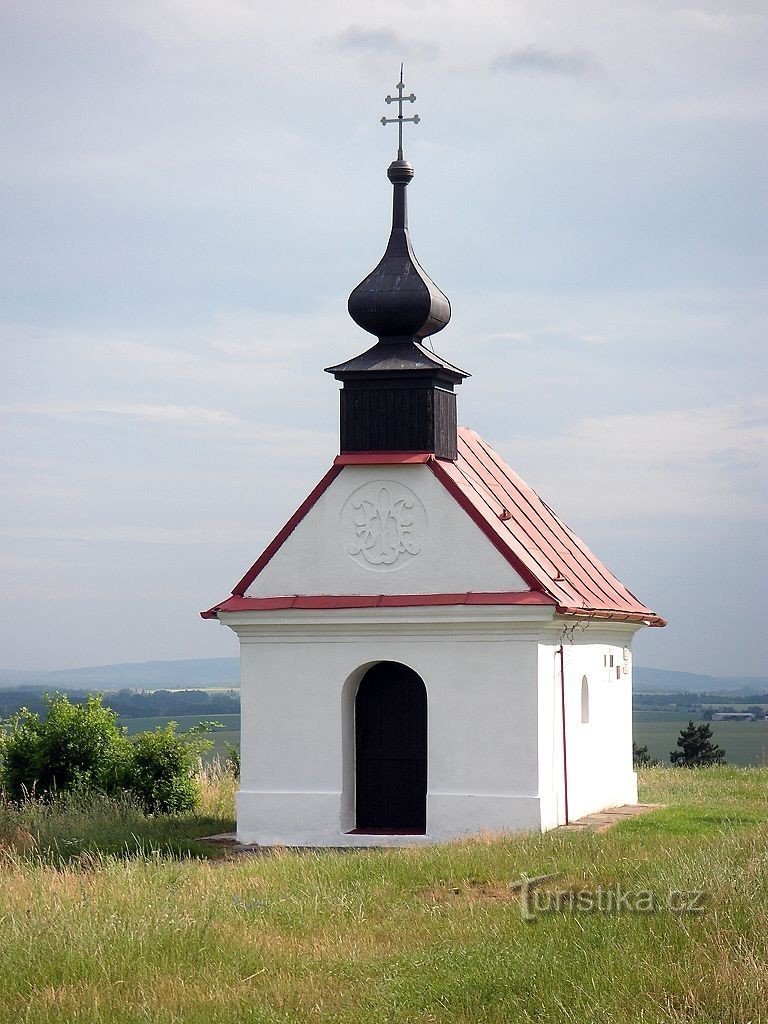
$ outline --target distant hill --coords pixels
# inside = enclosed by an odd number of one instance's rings
[[[0,670],[0,688],[23,686],[43,686],[60,689],[79,688],[114,690],[125,688],[167,689],[213,687],[218,686],[239,686],[239,658],[224,658],[128,663],[44,672],[28,671]]]
[[[751,676],[717,677],[709,675],[650,668],[635,666],[633,672],[634,687],[636,691],[710,693],[736,692],[757,693],[768,692],[768,676]]]
[[[237,657],[223,658],[128,663],[45,672],[0,670],[0,687],[43,686],[53,689],[84,688],[110,690],[129,688],[162,689],[196,688],[239,685],[239,661]],[[768,676],[747,676],[722,677],[635,666],[634,673],[635,690],[650,692],[751,692],[768,692]]]

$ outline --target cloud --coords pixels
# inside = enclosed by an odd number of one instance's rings
[[[570,521],[569,509],[560,507],[558,493],[583,521],[599,522],[604,533],[614,523],[621,532],[636,526],[664,535],[673,527],[713,534],[720,524],[737,524],[758,520],[766,513],[765,482],[768,477],[768,439],[764,403],[760,399],[711,407],[586,417],[555,438],[527,441],[526,448],[538,478],[531,482]]]
[[[162,423],[195,424],[216,424],[227,425],[242,422],[227,411],[193,406],[184,406],[169,404],[160,405],[116,404],[72,404],[64,405],[56,403],[51,405],[31,404],[14,404],[0,407],[0,415],[28,415],[49,417],[55,419],[73,416],[104,416],[125,417]]]
[[[83,544],[91,546],[104,544],[117,545],[131,544],[193,547],[221,544],[220,536],[207,527],[158,526],[98,525],[84,524],[76,527],[60,525],[49,527],[21,526],[17,527],[0,527],[0,537],[14,542],[25,541],[50,541]],[[234,527],[228,527],[228,539],[244,544],[252,542],[252,533],[244,522]]]
[[[366,29],[355,26],[351,26],[335,37],[335,42],[339,49],[372,51],[379,53],[383,51],[402,53],[408,44],[394,31],[386,29]]]
[[[357,26],[350,26],[332,38],[332,43],[335,48],[346,51],[356,51],[378,55],[388,53],[400,56],[409,55],[417,55],[423,58],[434,57],[438,51],[437,47],[433,44],[406,39],[390,29],[370,29]]]
[[[527,343],[532,341],[530,333],[525,331],[503,331],[490,333],[486,335],[485,340],[492,341],[504,341],[522,343]]]
[[[548,50],[531,45],[521,49],[510,51],[497,57],[491,64],[491,70],[515,73],[526,73],[530,72],[559,75],[574,78],[585,77],[598,69],[598,65],[592,55],[584,51],[556,51]]]
[[[746,123],[764,121],[768,118],[768,99],[762,92],[735,92],[730,95],[695,97],[660,102],[655,115],[660,119],[685,122],[709,121],[740,122]]]
[[[744,29],[752,31],[765,25],[766,17],[765,12],[755,11],[749,12],[719,11],[715,12],[702,10],[697,8],[685,8],[674,11],[673,16],[680,24],[714,34],[722,34]]]
[[[507,438],[506,457],[605,556],[636,565],[627,582],[646,581],[670,619],[684,621],[681,565],[664,562],[687,544],[690,566],[710,565],[712,552],[728,553],[728,578],[746,589],[738,628],[681,628],[670,661],[726,659],[740,672],[758,655],[760,586],[745,535],[757,537],[759,412],[725,413],[758,391],[766,325],[760,201],[765,159],[757,122],[766,116],[763,3],[758,0],[653,0],[606,5],[490,1],[473,7],[407,1],[390,10],[370,1],[296,5],[297,15],[251,0],[139,0],[117,5],[94,0],[6,5],[7,58],[0,69],[8,129],[0,162],[7,244],[4,257],[1,403],[28,407],[3,421],[1,526],[39,531],[34,538],[0,537],[15,583],[2,613],[9,625],[5,659],[81,663],[214,650],[216,629],[199,624],[194,611],[221,596],[305,496],[337,451],[338,384],[322,370],[370,344],[345,314],[345,295],[379,257],[390,219],[385,169],[393,144],[377,121],[402,59],[425,122],[413,141],[418,176],[412,203],[417,252],[454,302],[454,320],[435,348],[474,374],[460,390],[461,416],[495,444]],[[723,579],[710,577],[695,596],[713,606],[722,600]],[[46,569],[30,573],[14,568],[23,556]],[[69,539],[101,538],[97,551]],[[646,534],[655,542],[640,555],[637,537]],[[41,579],[54,596],[40,607]]]

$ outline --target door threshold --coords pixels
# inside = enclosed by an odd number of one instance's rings
[[[348,835],[370,835],[393,836],[422,836],[426,835],[426,830],[402,829],[383,829],[361,828],[355,828],[346,833]]]

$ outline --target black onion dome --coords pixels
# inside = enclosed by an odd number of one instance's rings
[[[391,235],[384,255],[377,267],[349,295],[348,308],[351,317],[360,327],[384,341],[390,339],[399,341],[412,338],[421,339],[440,331],[450,320],[451,310],[449,300],[419,265],[412,248],[407,224],[407,206],[405,190],[414,174],[411,164],[400,158],[390,165],[387,174],[393,185],[393,215]]]

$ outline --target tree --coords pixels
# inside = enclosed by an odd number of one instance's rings
[[[647,766],[654,763],[654,762],[648,752],[648,746],[646,745],[641,747],[633,741],[633,763],[635,767]]]
[[[670,759],[673,764],[685,767],[694,767],[725,763],[725,750],[712,742],[712,728],[707,722],[696,725],[690,720],[687,727],[682,729],[677,740],[678,749],[670,752]]]

